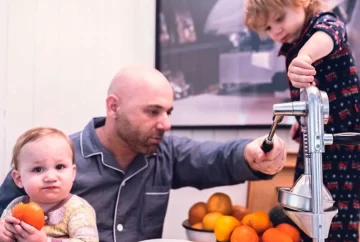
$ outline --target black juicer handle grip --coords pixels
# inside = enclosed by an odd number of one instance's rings
[[[344,145],[360,145],[360,133],[350,132],[344,132],[346,133],[341,133],[333,134],[333,144]]]
[[[264,152],[265,153],[266,153],[272,150],[273,146],[273,142],[268,140],[266,137],[261,146],[261,148]]]

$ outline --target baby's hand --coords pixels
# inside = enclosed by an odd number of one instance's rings
[[[15,231],[15,237],[17,241],[18,242],[47,242],[47,236],[44,232],[40,230],[40,231],[32,226],[22,221],[18,224],[14,225]]]
[[[14,224],[19,224],[20,222],[19,220],[11,216],[9,216],[4,219],[1,219],[0,222],[0,241],[3,242],[13,242],[15,239],[15,231]]]
[[[296,120],[295,122],[291,127],[290,131],[290,135],[293,140],[298,143],[300,143],[301,139],[300,141],[300,136],[298,130],[299,132],[298,128],[299,130],[299,124]]]
[[[293,86],[297,88],[302,88],[307,87],[311,85],[315,85],[314,81],[314,77],[316,73],[315,69],[312,65],[311,66],[312,62],[311,58],[307,55],[298,55],[290,64],[288,70],[288,76]]]

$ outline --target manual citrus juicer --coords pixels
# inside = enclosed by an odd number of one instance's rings
[[[303,135],[304,157],[304,173],[294,184],[291,188],[280,188],[278,191],[278,201],[282,207],[287,216],[314,241],[319,242],[323,242],[328,236],[329,231],[332,219],[338,212],[337,208],[333,206],[334,202],[330,193],[323,183],[322,166],[322,155],[325,151],[325,145],[337,144],[340,145],[355,145],[360,144],[360,133],[352,133],[324,134],[324,125],[328,122],[329,112],[329,101],[326,92],[319,90],[316,86],[311,86],[301,90],[300,95],[300,101],[277,104],[273,104],[273,109],[274,117],[272,126],[268,136],[263,143],[262,148],[266,153],[272,149],[273,138],[277,126],[282,120],[284,116],[300,116],[301,120],[301,131]]]

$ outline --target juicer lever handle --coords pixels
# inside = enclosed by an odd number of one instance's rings
[[[344,145],[360,145],[360,133],[350,132],[343,132],[345,133],[341,133],[333,134],[333,144]]]
[[[261,147],[261,148],[264,152],[265,153],[266,153],[272,150],[273,146],[273,141],[268,139],[269,138],[265,138],[265,139],[262,144]]]
[[[266,153],[272,150],[273,146],[273,138],[275,134],[275,131],[279,123],[283,120],[283,116],[281,115],[274,115],[273,118],[273,123],[270,130],[269,135],[266,137],[261,146],[261,149]]]

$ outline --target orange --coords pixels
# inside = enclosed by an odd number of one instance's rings
[[[226,194],[218,192],[219,193],[215,193],[211,196],[210,197],[207,202],[207,208],[208,212],[218,212],[223,214],[224,215],[231,215],[232,211],[232,202],[229,196]]]
[[[202,230],[203,228],[203,224],[201,223],[197,223],[191,226],[192,228]]]
[[[225,215],[218,218],[215,224],[214,231],[215,236],[218,242],[219,241],[220,242],[229,241],[232,232],[236,227],[240,225],[240,223],[235,217],[231,216],[225,216]]]
[[[233,205],[232,212],[232,216],[233,216],[239,220],[240,222],[243,218],[243,217],[247,215],[248,214],[250,214],[249,210],[245,207],[240,205]]]
[[[194,204],[193,204],[189,210],[188,213],[188,220],[190,225],[196,224],[197,223],[202,222],[204,216],[206,215],[207,211],[206,203],[202,202],[198,202]]]
[[[25,203],[27,204],[21,203],[17,204],[13,209],[12,214],[12,216],[34,227],[40,231],[43,227],[45,223],[45,217],[43,212],[41,208],[38,204],[34,202],[29,202],[31,203]]]
[[[263,233],[261,238],[262,240],[262,242],[293,242],[290,236],[287,234],[275,228],[269,228]]]
[[[255,231],[259,234],[263,233],[266,229],[270,228],[271,224],[269,216],[267,213],[263,212],[259,211],[261,212],[255,212],[247,215],[242,219],[242,223],[243,225],[247,225],[255,229]]]
[[[259,242],[260,240],[258,235],[254,229],[249,226],[245,225],[241,225],[237,227],[234,230],[231,235],[230,242]]]
[[[215,224],[218,218],[219,218],[223,215],[222,214],[217,212],[212,212],[214,213],[209,213],[204,216],[202,223],[205,230],[214,230]]]
[[[301,238],[300,237],[300,231],[299,233],[298,229],[291,225],[286,223],[282,223],[275,227],[279,230],[287,234],[291,237],[293,242],[300,242]]]

